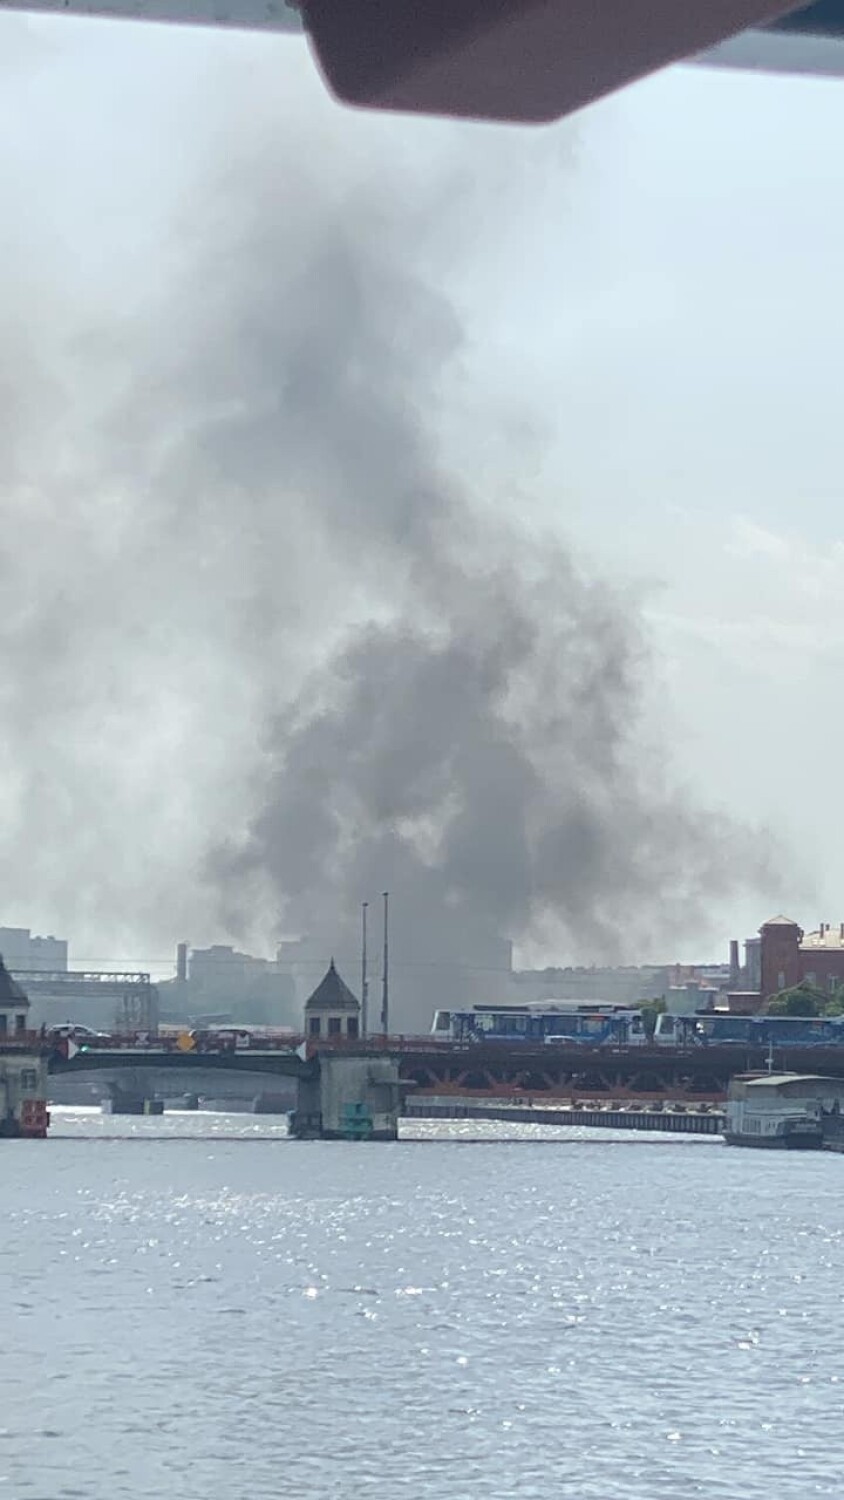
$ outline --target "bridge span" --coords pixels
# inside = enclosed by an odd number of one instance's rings
[[[109,1038],[77,1048],[72,1042],[69,1048],[63,1044],[48,1046],[46,1050],[48,1074],[63,1075],[102,1072],[151,1070],[162,1071],[217,1071],[270,1074],[278,1078],[313,1079],[319,1074],[319,1057],[304,1058],[290,1048],[207,1049],[181,1050],[158,1041],[136,1042],[129,1038]]]
[[[396,1139],[404,1094],[400,1079],[400,1059],[391,1046],[362,1042],[340,1049],[325,1043],[318,1047],[291,1044],[291,1040],[229,1035],[184,1033],[180,1036],[95,1037],[79,1042],[69,1038],[38,1037],[45,1083],[48,1075],[83,1075],[98,1072],[109,1076],[113,1102],[130,1113],[142,1112],[148,1086],[142,1075],[162,1074],[211,1073],[293,1080],[296,1087],[296,1106],[291,1115],[292,1135],[305,1139]],[[125,1087],[113,1075],[126,1074]]]
[[[326,1059],[393,1060],[405,1094],[488,1098],[529,1096],[552,1101],[586,1099],[691,1103],[725,1101],[729,1079],[737,1073],[768,1070],[822,1073],[827,1076],[844,1077],[844,1048],[803,1046],[777,1049],[772,1057],[768,1049],[739,1045],[699,1045],[682,1048],[658,1046],[527,1046],[522,1043],[454,1043],[404,1035],[307,1042],[302,1037],[269,1042],[261,1038],[242,1046],[211,1037],[184,1050],[178,1038],[101,1038],[79,1047],[63,1041],[48,1050],[49,1073],[67,1074],[148,1067],[165,1070],[206,1069],[265,1074],[305,1081],[316,1081]]]
[[[769,1070],[821,1073],[844,1078],[844,1047],[802,1047],[776,1048],[772,1057],[767,1048],[740,1045],[640,1046],[530,1045],[506,1042],[455,1044],[414,1041],[408,1046],[396,1038],[401,1080],[418,1094],[491,1097],[529,1096],[538,1100],[591,1100],[724,1103],[730,1079],[738,1073]]]

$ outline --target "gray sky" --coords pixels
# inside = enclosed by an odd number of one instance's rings
[[[484,506],[513,517],[530,538],[561,537],[589,572],[632,590],[651,644],[640,735],[700,804],[777,834],[783,888],[739,893],[726,905],[671,918],[676,941],[665,957],[698,957],[757,927],[772,899],[809,924],[843,916],[844,861],[835,818],[844,606],[837,429],[843,320],[837,288],[844,251],[844,85],[674,69],[545,132],[356,116],[328,100],[301,43],[292,39],[3,16],[0,93],[4,358],[3,554],[6,731],[1,742],[4,921],[67,933],[79,958],[154,958],[183,935],[198,945],[222,935],[212,891],[197,876],[206,851],[248,820],[264,733],[266,674],[242,674],[245,629],[257,652],[271,630],[287,674],[304,672],[302,618],[323,641],[334,627],[312,587],[296,600],[298,648],[290,648],[283,611],[248,617],[227,552],[255,570],[246,527],[233,539],[215,531],[221,514],[191,513],[177,534],[143,499],[157,472],[149,457],[167,422],[148,391],[135,431],[133,381],[157,370],[168,331],[159,289],[184,274],[196,236],[214,235],[196,183],[236,173],[242,139],[261,143],[276,214],[319,157],[322,211],[343,203],[346,185],[388,184],[419,217],[419,263],[448,293],[465,325],[465,340],[445,373],[435,419],[443,450]],[[278,596],[308,572],[308,539],[295,520],[274,565]],[[344,619],[364,620],[374,607],[364,563],[359,593],[343,577]],[[136,470],[102,459],[114,423],[139,456]],[[248,939],[271,946],[272,918],[264,912]],[[157,362],[147,357],[156,316]],[[559,958],[593,956],[572,944]],[[293,234],[291,255],[310,253]]]

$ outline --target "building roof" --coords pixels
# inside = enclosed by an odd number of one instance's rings
[[[770,928],[779,927],[785,927],[799,930],[799,924],[791,919],[783,915],[778,915],[765,922],[760,929],[760,932]]]
[[[777,1074],[773,1073],[761,1076],[745,1078],[743,1081],[750,1083],[755,1087],[776,1087],[792,1083],[810,1083],[827,1082],[840,1084],[843,1080],[820,1075],[815,1075],[792,1073],[783,1073]]]
[[[844,950],[844,924],[828,924],[824,923],[816,930],[805,934],[800,944],[801,950]]]
[[[13,1007],[19,1009],[29,1007],[29,1000],[23,989],[11,976],[6,968],[1,955],[0,958],[0,1008],[9,1008]]]
[[[787,1089],[801,1086],[814,1087],[821,1085],[827,1088],[844,1091],[844,1079],[826,1076],[791,1073],[764,1075],[734,1075],[732,1082],[753,1089]]]
[[[321,1011],[338,1011],[359,1013],[360,1009],[359,1001],[338,974],[333,957],[324,977],[308,999],[305,1008],[306,1012]]]

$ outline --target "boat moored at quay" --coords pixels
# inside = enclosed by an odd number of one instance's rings
[[[728,1090],[724,1138],[728,1145],[791,1150],[820,1150],[830,1143],[844,1111],[844,1079],[819,1075],[771,1072],[763,1074],[739,1074],[731,1079]]]

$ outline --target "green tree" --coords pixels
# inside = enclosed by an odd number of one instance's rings
[[[653,1040],[658,1016],[666,1011],[666,1000],[660,997],[643,1003],[641,1007],[642,1023],[647,1041]]]
[[[827,1013],[827,1008],[830,998],[826,993],[805,980],[799,985],[781,991],[770,998],[767,1007],[767,1014],[796,1017],[812,1017]]]

